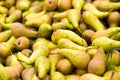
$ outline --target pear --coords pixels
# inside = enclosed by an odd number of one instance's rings
[[[100,47],[97,49],[97,53],[95,55],[90,61],[88,65],[88,72],[91,73],[95,74],[100,76],[101,74],[102,76],[105,71],[106,65],[106,58],[105,53],[102,47]]]
[[[105,26],[103,24],[93,13],[89,11],[86,11],[82,13],[82,17],[84,22],[94,29],[95,31],[104,30],[105,30]]]
[[[57,71],[52,74],[54,75],[52,75],[50,80],[66,80],[64,75],[60,72]]]
[[[83,74],[88,73],[86,69],[78,69],[78,67],[75,71],[76,74],[82,76]]]
[[[32,50],[30,49],[25,49],[21,50],[22,54],[28,57],[30,57],[32,53]]]
[[[8,8],[4,6],[0,6],[0,13],[3,14],[7,14],[9,10],[8,9]]]
[[[30,47],[30,40],[26,37],[22,36],[18,38],[17,38],[14,44],[17,50],[21,50],[26,49]]]
[[[79,80],[106,80],[106,78],[100,76],[90,73],[85,73],[87,74],[83,74],[80,78]]]
[[[119,42],[120,38],[120,32],[117,32],[113,34],[110,38],[114,40],[118,40]]]
[[[12,35],[12,34],[11,30],[8,30],[0,32],[0,42],[4,42],[8,40]]]
[[[86,3],[83,8],[83,10],[92,12],[92,13],[100,19],[102,19],[108,17],[110,12],[107,11],[105,12],[99,10],[91,3]]]
[[[86,51],[86,47],[81,46],[77,44],[66,38],[62,38],[58,40],[58,47],[61,48],[65,48],[78,50]]]
[[[8,8],[13,7],[11,6],[15,5],[15,0],[5,0],[5,6]]]
[[[87,28],[87,24],[83,23],[85,22],[80,22],[79,27],[78,27],[81,32],[84,32]]]
[[[67,10],[71,8],[72,8],[72,0],[58,0],[58,7],[57,5],[58,9],[58,10],[63,11]]]
[[[12,30],[11,28],[13,35],[15,35],[16,37],[25,36],[29,38],[35,38],[37,36],[38,32],[25,27],[22,23],[18,22],[15,22],[12,26]]]
[[[84,39],[74,32],[70,30],[67,30],[59,29],[55,31],[54,31],[51,36],[51,38],[52,42],[57,43],[59,39],[63,38],[67,38],[76,43],[82,46],[87,46],[87,43]]]
[[[35,71],[34,67],[30,67],[32,68],[27,68],[22,71],[21,76],[23,80],[28,80],[32,79],[33,75],[34,75]]]
[[[38,19],[38,17],[36,18],[27,20],[25,23],[26,26],[33,26],[38,28],[41,24],[46,23],[51,24],[51,17],[49,15],[45,14],[41,16],[40,15]]]
[[[64,23],[62,22],[53,22],[52,25],[53,32],[54,31],[58,29],[66,29],[66,27]]]
[[[80,75],[72,74],[68,75],[66,75],[65,78],[67,80],[80,80]]]
[[[57,7],[58,0],[45,0],[45,4],[43,5],[45,5],[45,9],[49,11],[55,10]]]
[[[84,0],[72,0],[72,5],[74,9],[77,9],[82,10],[83,6],[84,6],[85,2]]]
[[[4,58],[10,55],[12,53],[10,53],[14,47],[14,42],[16,41],[16,37],[14,36],[12,36],[9,38],[10,39],[5,42],[1,42],[0,45],[0,56]]]
[[[110,11],[113,10],[111,11],[118,10],[120,9],[120,2],[112,2],[108,0],[95,0],[94,2],[93,0],[93,5],[95,5],[95,7],[102,11]]]
[[[6,23],[13,23],[11,22],[19,21],[22,17],[22,11],[18,9],[14,11],[6,18]]]
[[[98,31],[95,32],[91,38],[91,42],[92,41],[97,38],[100,37],[105,36],[106,37],[110,37],[116,33],[118,33],[120,30],[120,28],[119,27],[115,27],[113,28],[109,28],[104,30]]]
[[[1,22],[1,26],[2,26],[4,30],[8,30],[12,28],[12,25],[15,23],[9,23]]]
[[[50,24],[44,23],[42,24],[41,24],[38,30],[38,35],[39,33],[41,37],[48,38],[51,36],[52,32],[53,32],[52,27]]]
[[[76,68],[83,69],[85,69],[87,66],[90,60],[90,56],[84,51],[78,50],[69,49],[63,48],[65,49],[58,49],[58,53],[63,56],[70,60]]]
[[[60,60],[59,61],[56,66],[56,70],[58,70],[58,71],[63,73],[64,74],[68,74],[72,72],[73,68],[74,68],[72,63],[67,59],[64,58]],[[63,65],[64,65],[64,66],[63,67]]]
[[[30,7],[31,1],[27,0],[17,0],[16,4],[16,8],[19,9],[23,11],[28,10]]]
[[[68,18],[65,18],[61,19],[61,22],[65,24],[64,25],[66,26],[66,29],[73,30],[74,30],[74,26],[69,22]]]
[[[99,37],[95,39],[92,41],[92,46],[96,46],[97,47],[101,46],[105,51],[111,50],[115,48],[119,48],[120,46],[120,41],[118,41],[111,39],[107,37]]]
[[[78,28],[79,23],[81,20],[81,14],[79,10],[80,9],[69,9],[67,13],[67,17],[70,23],[76,28]]]
[[[43,56],[41,56],[37,58],[35,62],[35,68],[39,69],[38,70],[38,76],[40,79],[45,77],[50,69],[50,61],[47,57]]]
[[[120,15],[119,12],[115,11],[112,12],[111,11],[107,19],[107,20],[109,27],[115,27],[119,26],[120,19]]]

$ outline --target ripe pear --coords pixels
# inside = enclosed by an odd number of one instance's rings
[[[65,49],[58,49],[58,53],[63,56],[70,60],[76,68],[83,69],[85,69],[87,66],[90,60],[90,56],[84,51],[78,50],[69,49],[63,48]]]
[[[38,76],[40,79],[45,77],[50,69],[50,62],[49,58],[48,58],[45,56],[41,56],[37,58],[35,62],[35,68],[36,68],[38,72]]]
[[[42,24],[41,24],[38,30],[38,33],[41,37],[48,38],[51,36],[52,32],[53,32],[52,27],[50,24],[44,23]]]
[[[8,40],[12,35],[12,34],[11,30],[8,30],[0,32],[0,42],[4,42]]]
[[[86,47],[81,46],[77,44],[66,38],[62,38],[58,40],[58,47],[61,48],[65,48],[78,50],[86,51]]]
[[[76,43],[82,46],[86,46],[85,47],[87,46],[87,42],[77,34],[74,32],[70,30],[59,29],[55,31],[54,31],[51,36],[51,38],[52,42],[57,43],[59,39],[63,38],[67,38]]]
[[[63,58],[64,59],[59,60],[56,66],[56,70],[58,70],[58,71],[63,73],[64,74],[68,74],[72,72],[73,68],[74,68],[72,63],[67,59]],[[64,66],[63,67],[63,65],[64,65]]]
[[[107,20],[109,27],[115,27],[119,26],[120,19],[120,15],[119,12],[115,11],[112,12],[111,11],[107,19]]]
[[[81,20],[81,14],[79,10],[80,9],[69,9],[67,13],[67,17],[70,23],[76,28],[78,28],[79,23]]]
[[[96,6],[94,7],[97,7],[99,10],[104,11],[109,11],[113,10],[111,11],[118,10],[120,9],[120,2],[112,2],[108,0],[95,0],[95,2],[94,0],[92,4]]]
[[[72,5],[74,9],[77,9],[82,10],[83,6],[84,6],[85,2],[84,0],[72,0]]]
[[[120,46],[120,41],[114,40],[107,37],[99,37],[95,39],[92,41],[92,46],[96,46],[97,47],[101,46],[105,51],[111,50],[115,48],[119,48]]]
[[[94,29],[95,31],[104,30],[105,30],[105,26],[103,24],[93,13],[89,11],[85,11],[84,13],[83,11],[82,17],[84,22]]]
[[[58,29],[66,29],[66,27],[64,23],[62,22],[53,22],[52,25],[53,32],[54,31]]]
[[[22,17],[22,11],[18,9],[14,11],[6,18],[6,23],[11,23],[16,21],[20,21],[20,20]]]
[[[49,80],[65,80],[65,77],[63,73],[56,71],[55,71],[51,77],[51,79]]]
[[[45,5],[45,9],[49,11],[52,11],[56,9],[57,7],[58,0],[45,0],[45,4],[43,5]]]
[[[120,31],[120,27],[115,27],[113,28],[109,28],[104,30],[98,31],[95,32],[92,37],[91,40],[92,41],[97,38],[100,37],[104,36],[109,37],[110,37],[115,34],[119,32]]]
[[[17,36],[15,37],[25,36],[29,38],[35,38],[37,36],[38,32],[34,30],[32,30],[26,27],[21,23],[19,22],[15,22],[12,26],[12,30],[11,28],[13,35]]]
[[[58,7],[57,5],[58,9],[58,10],[63,11],[67,10],[71,8],[72,8],[72,0],[58,0]]]
[[[85,73],[87,74],[83,74],[80,78],[79,80],[108,80],[105,78],[91,73]]]
[[[30,44],[30,40],[26,37],[22,36],[18,38],[17,38],[14,44],[17,50],[21,50],[29,48],[31,43]]]
[[[100,19],[102,19],[108,17],[110,12],[107,11],[105,12],[99,10],[91,3],[86,3],[83,8],[83,10],[92,12],[92,13]]]
[[[65,78],[67,80],[80,80],[80,75],[72,74],[68,75],[66,75]]]
[[[86,73],[88,73],[87,69],[78,69],[78,67],[75,71],[76,74],[81,76]]]
[[[106,56],[104,51],[102,47],[99,47],[97,50],[97,52],[94,56],[90,61],[88,65],[88,72],[91,73],[101,76],[99,75],[103,75],[103,73],[104,73],[106,69],[105,70],[106,66]]]
[[[30,57],[32,53],[32,50],[30,49],[25,49],[21,50],[22,54],[28,57]]]
[[[8,8],[4,6],[0,6],[0,13],[3,14],[7,14],[9,10],[8,9]]]
[[[13,7],[11,6],[15,5],[15,0],[5,0],[5,6],[8,8]]]
[[[14,42],[16,41],[16,37],[14,36],[12,36],[9,38],[10,39],[5,42],[1,42],[0,45],[0,56],[4,58],[10,55],[12,50],[14,47]]]

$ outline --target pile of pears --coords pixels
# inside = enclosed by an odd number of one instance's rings
[[[0,80],[120,80],[120,0],[0,0]]]

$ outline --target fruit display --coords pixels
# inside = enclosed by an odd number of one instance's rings
[[[120,80],[120,0],[0,0],[0,80]]]

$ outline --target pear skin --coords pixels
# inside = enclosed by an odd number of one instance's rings
[[[52,25],[53,32],[54,31],[58,29],[66,29],[66,25],[62,22],[53,22]]]
[[[92,41],[92,46],[96,46],[97,47],[101,46],[105,51],[111,50],[115,48],[119,48],[120,46],[120,41],[114,40],[107,37],[99,37],[95,39]]]
[[[63,56],[70,60],[76,68],[83,69],[85,69],[87,66],[90,60],[90,56],[84,51],[78,50],[69,49],[63,48],[65,49],[58,49],[58,53]]]
[[[83,11],[82,17],[84,22],[94,29],[95,31],[104,30],[105,30],[105,26],[103,24],[93,13],[89,11],[85,11],[84,13]]]
[[[63,73],[57,71],[52,74],[54,75],[52,75],[50,80],[65,80],[65,77]]]
[[[76,43],[82,46],[86,46],[85,47],[87,46],[87,42],[77,34],[74,32],[70,30],[67,30],[59,29],[55,31],[54,31],[51,36],[51,38],[52,42],[57,43],[59,39],[63,38],[67,38]]]
[[[83,10],[92,12],[92,13],[100,19],[107,18],[105,17],[109,16],[110,11],[109,13],[108,11],[104,12],[99,10],[91,3],[88,3],[84,5]]]
[[[74,9],[77,9],[82,10],[83,6],[84,6],[85,2],[84,0],[72,0],[72,5]]]
[[[97,49],[97,52],[94,56],[90,61],[88,65],[88,72],[91,73],[98,75],[98,76],[103,75],[104,71],[105,73],[106,64],[106,60],[105,62],[106,57],[105,53],[102,47],[101,47]]]
[[[120,39],[120,32],[117,32],[110,37],[111,39],[119,41]]]
[[[65,78],[67,80],[80,80],[80,75],[72,74],[70,75],[66,75]]]

